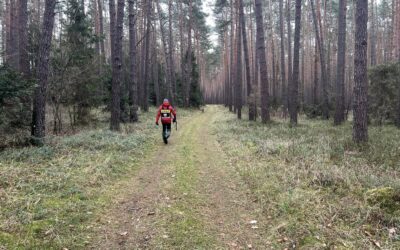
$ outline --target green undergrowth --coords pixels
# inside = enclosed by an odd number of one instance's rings
[[[336,248],[341,249],[370,249],[378,246],[387,249],[400,249],[400,130],[390,126],[370,127],[370,143],[360,146],[353,144],[351,138],[352,130],[351,123],[334,127],[331,122],[301,118],[297,127],[290,128],[287,121],[274,118],[274,121],[266,125],[260,123],[237,119],[233,114],[221,107],[218,117],[212,125],[213,129],[222,147],[229,157],[230,163],[241,175],[263,208],[268,225],[265,229],[272,246],[282,248],[295,246],[304,249]]]
[[[108,131],[108,124],[104,123],[102,129],[84,131],[72,136],[47,138],[48,143],[42,147],[30,147],[19,149],[9,149],[0,153],[0,248],[13,249],[17,248],[40,249],[59,249],[66,248],[71,249],[84,248],[90,241],[91,222],[99,211],[109,204],[112,198],[112,193],[119,190],[111,191],[118,181],[132,177],[139,166],[139,162],[156,144],[160,144],[161,136],[160,129],[156,129],[154,122],[155,110],[153,107],[149,112],[140,116],[141,122],[131,125],[123,125],[121,134]],[[189,111],[178,110],[180,117],[190,115]]]

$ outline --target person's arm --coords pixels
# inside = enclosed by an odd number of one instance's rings
[[[171,111],[174,117],[173,121],[176,122],[177,114],[176,116],[176,111],[171,105]]]
[[[158,125],[159,120],[161,115],[161,106],[158,110],[156,117],[156,124]]]

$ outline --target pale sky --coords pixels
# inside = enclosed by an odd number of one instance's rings
[[[218,44],[218,36],[216,32],[215,31],[215,20],[213,10],[215,2],[215,0],[204,0],[203,3],[203,11],[208,14],[208,18],[207,16],[206,21],[207,25],[211,28],[210,39],[210,40],[214,45]]]

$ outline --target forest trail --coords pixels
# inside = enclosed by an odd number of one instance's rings
[[[114,205],[99,219],[101,226],[92,242],[92,249],[140,249],[149,248],[178,249],[211,248],[238,249],[259,248],[263,245],[261,232],[262,228],[261,211],[256,203],[252,201],[250,193],[241,181],[234,168],[228,166],[227,159],[209,127],[218,111],[217,107],[209,106],[204,113],[197,113],[189,120],[184,121],[178,132],[174,131],[169,145],[163,146],[160,134],[160,143],[150,155],[144,159],[139,172],[131,179],[114,200]]]

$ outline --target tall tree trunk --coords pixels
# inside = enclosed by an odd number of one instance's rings
[[[285,0],[279,0],[279,13],[280,33],[280,62],[281,68],[280,66],[281,76],[281,101],[285,111],[287,108],[287,88],[286,73],[285,66],[286,68],[285,59],[285,45],[284,47],[285,41],[284,28],[283,7],[283,1]]]
[[[269,102],[269,85],[267,65],[266,59],[265,44],[265,37],[263,11],[262,0],[255,0],[256,30],[257,28],[256,40],[257,46],[257,56],[259,64],[261,77],[261,118],[263,123],[266,123],[270,121]]]
[[[298,96],[299,76],[299,72],[300,66],[299,68],[300,41],[301,19],[301,10],[302,0],[296,0],[295,11],[295,24],[294,43],[293,66],[293,75],[290,87],[289,107],[290,119],[291,124],[293,125],[297,124],[297,120],[298,116],[297,114],[298,106]]]
[[[19,68],[21,72],[25,77],[29,77],[30,73],[29,59],[28,50],[28,29],[27,25],[28,21],[27,2],[27,0],[19,0],[19,19],[18,17],[19,24],[18,29],[19,27]]]
[[[188,31],[187,52],[186,62],[184,82],[183,85],[185,90],[184,93],[184,101],[185,107],[189,107],[190,105],[190,93],[191,89],[192,73],[192,34],[193,14],[193,7],[192,0],[189,0],[189,10]]]
[[[287,62],[288,73],[287,82],[288,80],[287,87],[286,101],[287,105],[285,106],[289,106],[289,97],[290,99],[289,87],[292,83],[293,73],[293,67],[292,62],[293,64],[292,51],[292,38],[291,40],[292,35],[291,16],[291,1],[293,0],[287,0],[287,26],[288,42],[287,40],[288,46],[288,64]],[[284,113],[285,111],[285,116],[286,118],[286,113],[287,111],[285,108]]]
[[[115,19],[115,5],[114,0],[110,0],[110,24],[112,49],[112,72],[111,107],[111,114],[110,129],[114,131],[119,131],[120,127],[120,120],[121,112],[120,108],[121,104],[121,95],[120,97],[122,74],[122,50],[123,28],[124,10],[125,0],[118,0],[117,9],[117,16]],[[112,31],[113,28],[116,31]]]
[[[183,99],[184,97],[184,91],[185,91],[184,87],[183,82],[185,78],[185,66],[186,66],[184,62],[185,60],[185,52],[184,45],[185,47],[184,40],[184,14],[185,16],[183,5],[183,0],[179,0],[179,13],[180,11],[179,20],[179,28],[180,48],[180,73],[181,91]],[[184,105],[184,101],[182,104]]]
[[[370,39],[370,64],[371,66],[375,66],[377,64],[376,53],[376,42],[377,38],[376,29],[375,10],[375,1],[373,0],[371,2],[371,25],[370,30],[371,28]]]
[[[169,55],[168,51],[169,51],[166,40],[166,34],[164,26],[165,17],[163,16],[162,9],[160,5],[159,0],[157,0],[157,10],[159,17],[160,31],[161,35],[161,39],[163,47],[164,56],[166,72],[167,94],[170,99],[172,98],[172,93],[171,70],[172,70],[169,59]]]
[[[338,31],[338,41],[337,64],[336,89],[336,101],[335,99],[336,104],[335,113],[334,124],[337,125],[341,124],[345,119],[345,87],[344,89],[345,83],[345,67],[346,59],[345,61],[346,55],[346,18],[347,0],[340,0],[339,3]]]
[[[151,19],[152,7],[152,1],[148,0],[146,6],[146,19],[147,17],[145,43],[146,44],[145,51],[145,63],[144,68],[145,66],[144,77],[144,81],[143,92],[144,96],[143,105],[143,111],[148,112],[148,96],[149,82],[151,69],[150,60],[150,48],[151,46],[150,41],[151,25],[152,17]]]
[[[367,29],[368,17],[368,0],[356,0],[355,21],[355,40],[354,63],[354,113],[353,136],[353,140],[357,143],[366,142],[368,139],[368,123],[367,110],[368,102],[367,98],[368,94],[367,59],[367,45],[368,33]]]
[[[18,36],[19,30],[18,25],[19,27],[18,18],[18,1],[16,0],[11,0],[10,3],[10,45],[9,43],[10,49],[10,54],[9,63],[11,67],[15,70],[19,70],[19,47],[18,49],[19,41]]]
[[[54,23],[56,0],[45,0],[45,9],[42,26],[40,37],[39,48],[38,62],[37,69],[38,85],[35,91],[34,105],[33,118],[33,122],[32,133],[35,138],[35,143],[42,144],[42,140],[45,136],[45,129],[46,99],[46,95],[48,79],[48,75],[49,61],[53,31]]]
[[[168,5],[169,28],[169,55],[168,53],[169,58],[170,59],[168,59],[171,70],[170,74],[171,74],[170,78],[172,86],[172,91],[171,100],[173,104],[174,105],[175,105],[176,95],[176,79],[174,61],[174,48],[175,50],[174,43],[173,35],[172,20],[173,15],[172,13],[172,9],[173,5],[172,4],[172,0],[169,0]]]
[[[136,72],[136,36],[135,23],[134,0],[129,0],[128,4],[129,4],[128,8],[129,14],[129,58],[130,62],[129,75],[129,122],[138,122],[137,107],[137,95]]]
[[[5,26],[6,28],[5,33],[6,37],[5,38],[5,62],[9,64],[10,62],[11,54],[11,50],[10,46],[11,42],[11,13],[10,0],[6,0],[5,3],[5,14],[4,12]]]
[[[99,34],[101,38],[100,41],[100,52],[102,56],[102,60],[106,59],[105,58],[105,52],[104,37],[104,28],[103,13],[102,0],[97,0],[98,7],[99,25]]]
[[[243,2],[243,0],[239,0],[239,13],[240,23],[243,41],[244,55],[245,62],[246,76],[247,89],[249,110],[249,120],[251,121],[255,121],[256,119],[256,107],[255,96],[252,85],[253,85],[251,78],[250,64],[248,47],[245,20]]]
[[[318,89],[319,82],[318,65],[318,48],[317,43],[315,40],[315,44],[314,61],[314,72],[313,70],[314,76],[313,94],[313,105],[316,106],[317,106],[319,102]]]
[[[234,67],[235,63],[234,62],[234,16],[234,7],[233,0],[230,0],[230,16],[231,20],[230,31],[230,77],[229,84],[228,103],[229,111],[233,111],[232,107],[234,106],[233,97],[234,76],[234,71],[235,73]]]
[[[397,52],[397,63],[400,63],[400,1],[397,1],[396,6],[396,17],[397,15],[396,24],[396,28],[397,34],[398,34],[396,38]],[[397,79],[398,91],[398,103],[397,114],[396,125],[399,129],[400,127],[400,79]]]
[[[237,38],[236,63],[236,71],[235,92],[235,105],[237,113],[237,118],[241,120],[242,113],[241,115],[242,107],[242,84],[243,80],[242,73],[242,36],[241,27],[241,23],[238,19],[238,23],[236,33]],[[240,1],[242,0],[237,0],[237,6],[239,10],[240,8]]]
[[[315,0],[310,0],[313,18],[314,28],[320,57],[321,72],[322,88],[323,101],[322,106],[323,118],[325,119],[329,119],[329,106],[328,87],[327,89],[328,82],[326,68],[325,52],[324,47],[323,41],[321,36],[321,31],[318,27],[318,22],[315,10],[314,1]]]

